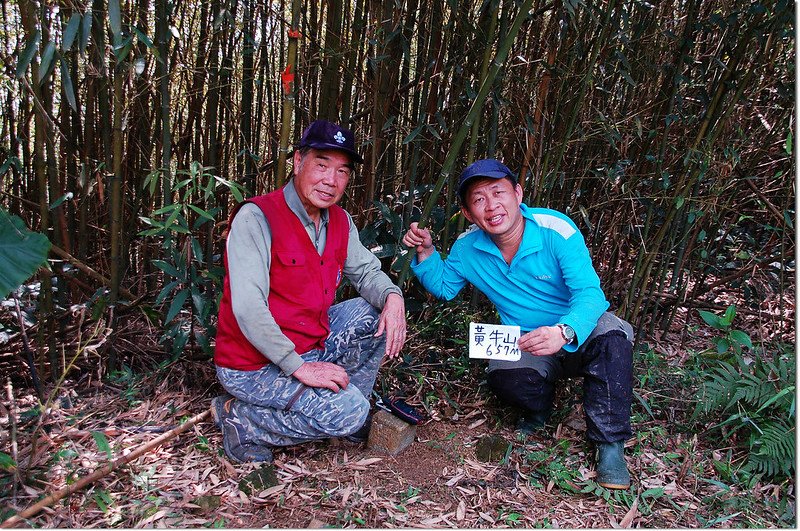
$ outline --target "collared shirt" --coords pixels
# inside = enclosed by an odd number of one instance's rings
[[[542,326],[552,326],[559,322],[569,325],[576,331],[576,341],[564,346],[566,351],[575,351],[589,336],[603,312],[609,307],[583,238],[576,225],[565,214],[549,209],[531,208],[523,203],[520,207],[525,224],[521,244],[510,264],[506,263],[499,249],[486,233],[473,225],[456,240],[446,261],[436,252],[419,264],[415,256],[412,261],[412,270],[427,290],[439,298],[451,300],[469,281],[495,304],[503,324],[520,326],[523,334]]]
[[[250,343],[287,375],[293,373],[303,362],[302,357],[294,349],[294,345],[281,331],[269,310],[268,300],[270,283],[269,274],[271,259],[272,234],[266,219],[257,205],[249,203],[242,206],[232,222],[226,246],[231,294],[232,309],[241,330]],[[363,246],[352,218],[348,212],[349,232],[347,255],[342,273],[353,285],[360,295],[377,308],[382,308],[389,293],[396,293],[402,296],[402,292],[380,268],[380,260]],[[283,189],[284,196],[290,209],[302,223],[320,255],[325,249],[329,216],[327,209],[322,210],[319,230],[304,208],[291,179]]]

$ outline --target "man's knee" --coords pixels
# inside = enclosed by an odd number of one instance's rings
[[[633,350],[632,345],[627,339],[624,333],[620,331],[612,331],[596,338],[583,353],[584,370],[587,377],[602,381],[609,385],[619,393],[626,395],[631,392],[633,376]]]
[[[515,369],[500,369],[489,372],[487,376],[487,383],[494,393],[505,402],[535,411],[543,411],[549,409],[552,405],[554,384],[538,371],[531,368],[519,368]]]
[[[339,328],[351,331],[356,335],[373,334],[377,328],[380,315],[379,311],[362,297],[358,297],[339,303],[331,309],[337,313],[335,319],[339,321]]]
[[[356,388],[350,389],[340,390],[334,399],[317,420],[323,430],[331,437],[342,437],[351,434],[359,429],[367,419],[370,407],[369,401]]]
[[[612,330],[601,335],[594,337],[586,346],[583,353],[585,363],[597,360],[603,360],[603,362],[627,365],[632,365],[633,346],[627,338],[625,332],[618,330]]]
[[[612,312],[608,311],[603,313],[600,317],[594,329],[587,339],[586,344],[590,343],[596,338],[604,335],[609,332],[616,331],[622,332],[629,342],[634,343],[634,331],[632,325]]]

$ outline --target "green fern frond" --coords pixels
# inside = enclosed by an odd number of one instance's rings
[[[767,356],[758,357],[754,362],[747,362],[739,355],[734,361],[735,365],[725,362],[707,372],[699,391],[699,401],[694,414],[728,413],[727,418],[715,425],[713,429],[724,427],[735,432],[744,430],[750,436],[740,439],[749,454],[741,470],[773,477],[781,475],[792,476],[795,470],[795,368],[788,354],[784,356],[778,355],[771,359]]]

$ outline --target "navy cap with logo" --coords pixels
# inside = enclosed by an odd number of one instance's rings
[[[502,178],[509,178],[516,186],[517,182],[517,177],[511,170],[502,163],[495,159],[483,159],[474,162],[463,170],[459,178],[458,193],[463,202],[469,180],[479,177],[485,177],[497,179]]]
[[[362,163],[363,159],[355,149],[355,140],[354,135],[351,131],[336,124],[323,120],[315,120],[304,130],[298,146],[300,148],[329,149],[334,149],[343,151],[347,153],[352,157],[354,162]]]

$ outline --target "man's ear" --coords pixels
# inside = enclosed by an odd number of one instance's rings
[[[294,175],[297,175],[301,165],[301,161],[302,157],[299,150],[295,150],[293,154],[293,166],[292,170]]]
[[[462,215],[471,223],[475,223],[472,217],[468,211],[463,205],[461,208]]]
[[[518,182],[515,186],[515,193],[517,197],[518,201],[518,204],[521,204],[523,200],[523,191],[522,187]]]

